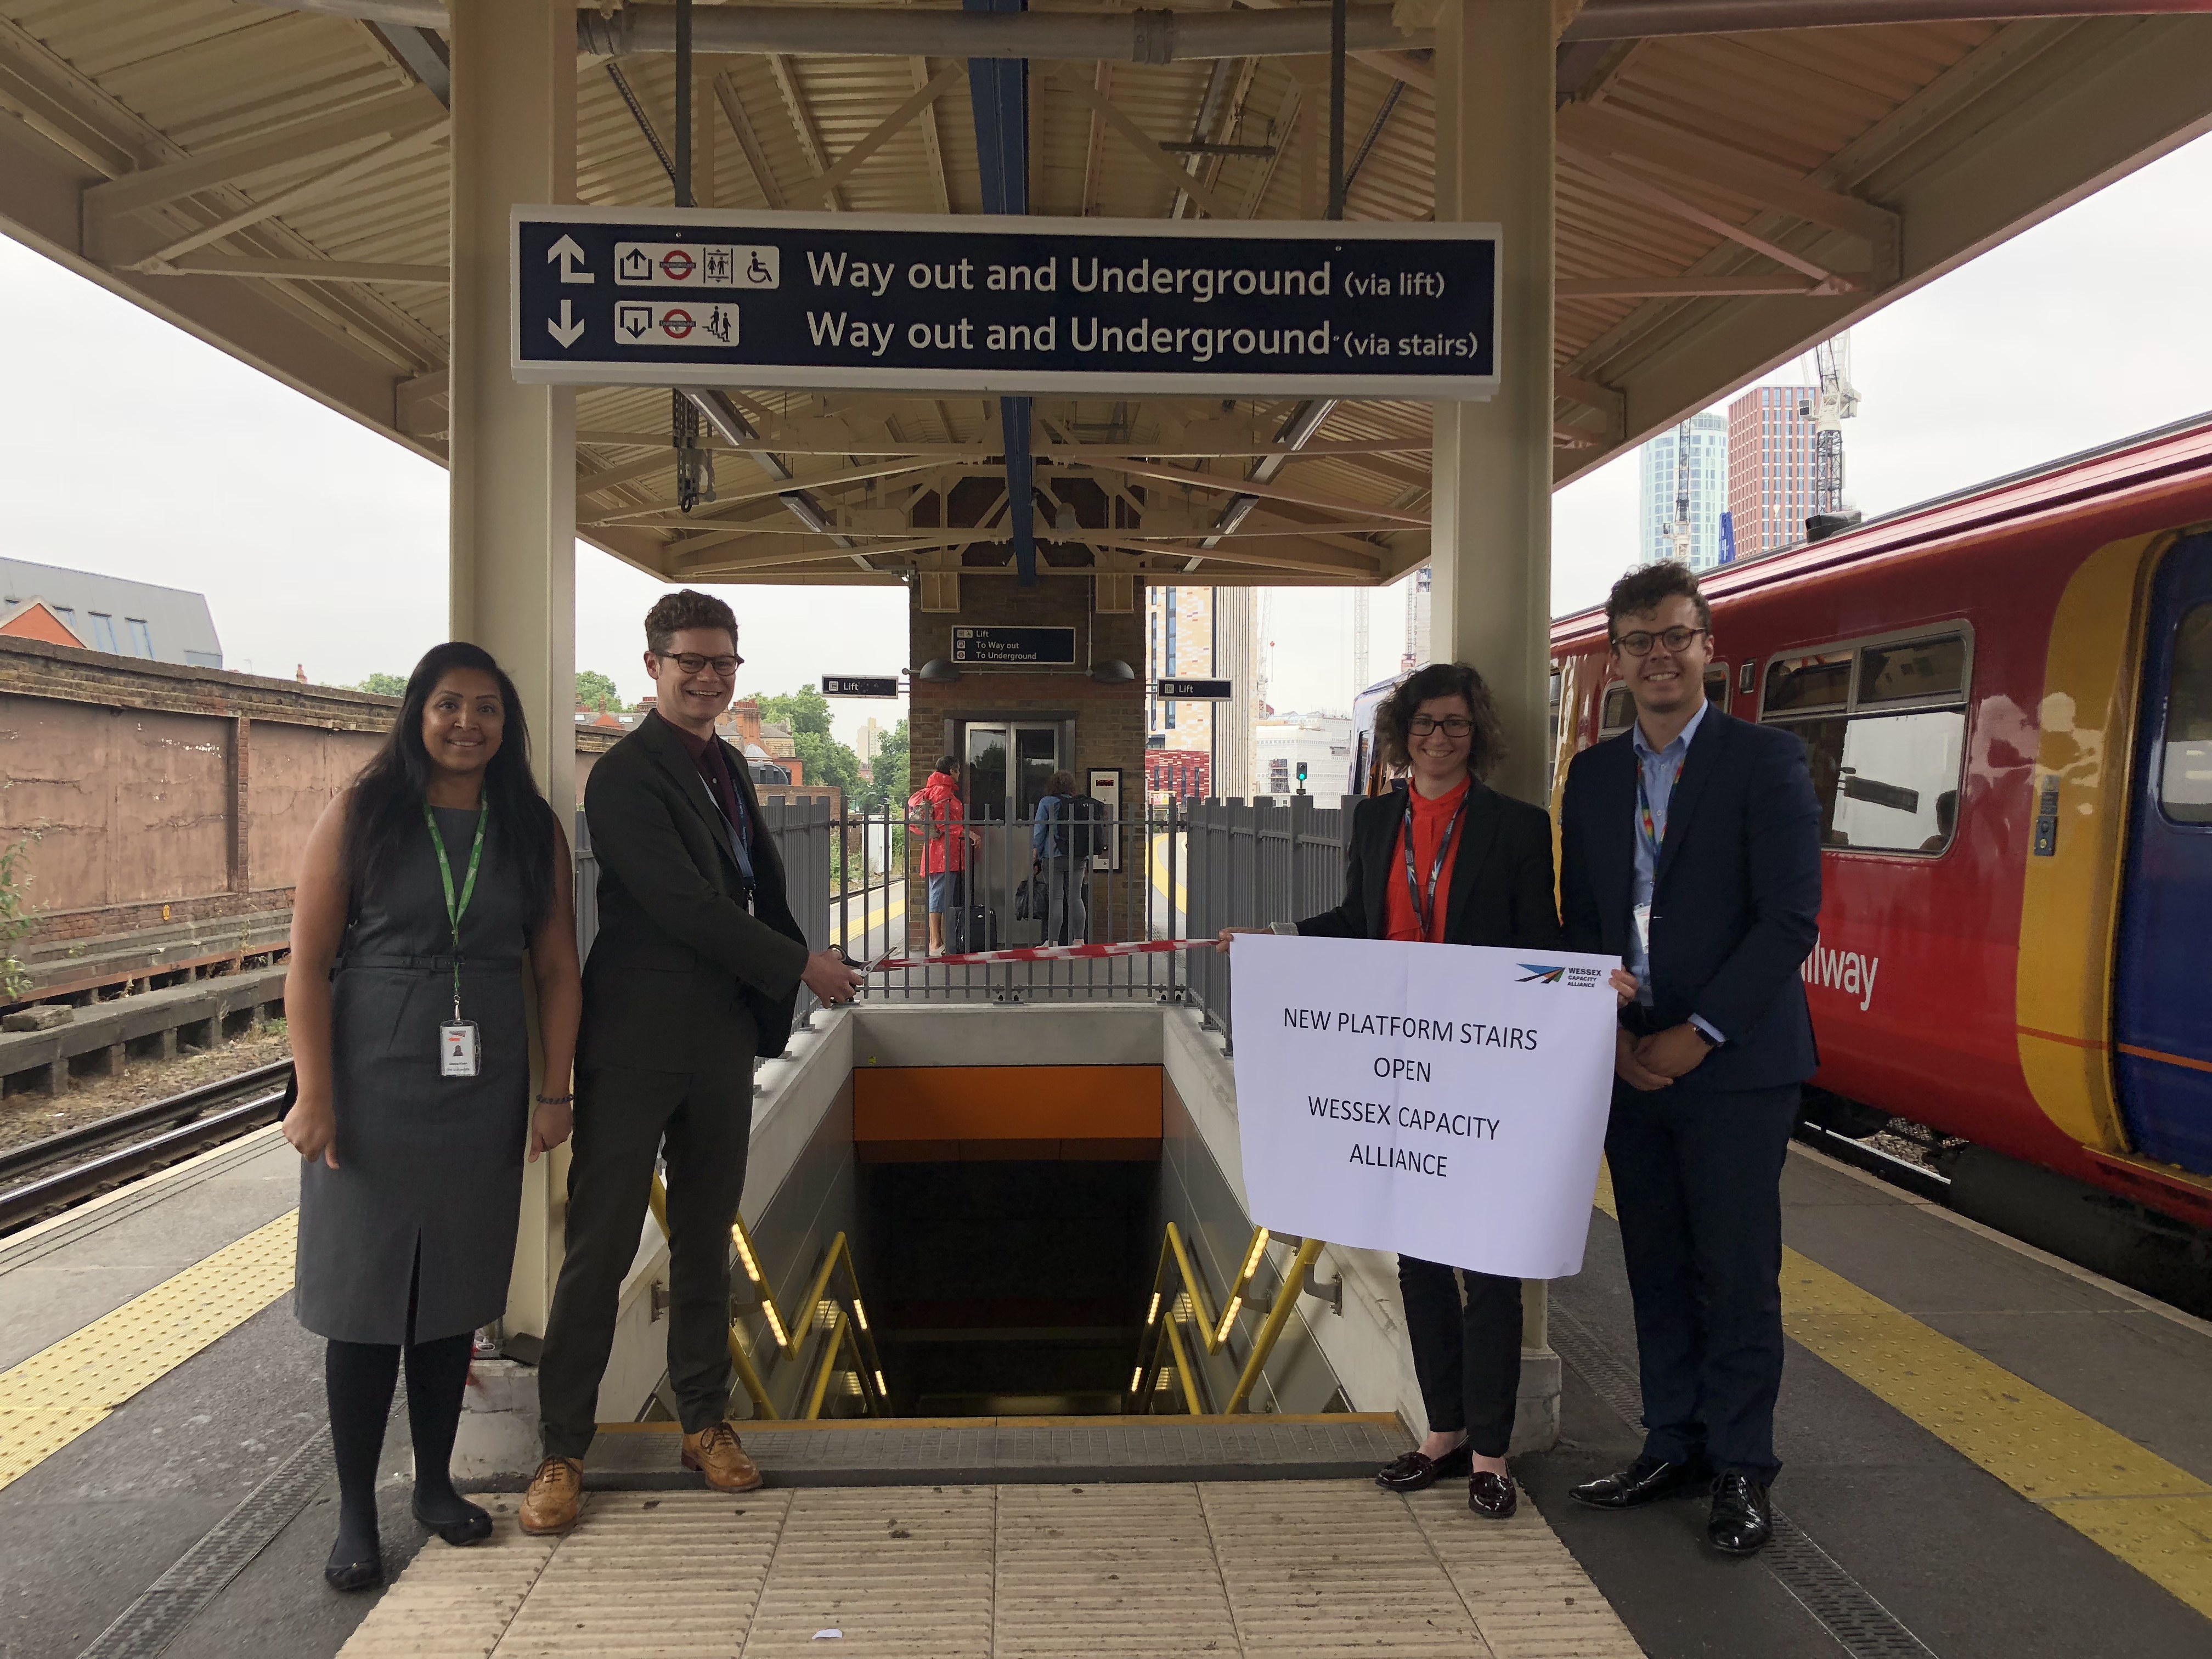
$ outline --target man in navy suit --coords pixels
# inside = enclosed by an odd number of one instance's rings
[[[1800,967],[1814,944],[1820,896],[1820,812],[1801,739],[1786,729],[1738,720],[1705,701],[1703,674],[1713,654],[1711,611],[1686,565],[1660,562],[1629,573],[1607,599],[1611,671],[1630,690],[1638,714],[1632,729],[1576,757],[1565,785],[1561,872],[1564,921],[1572,949],[1622,957],[1640,988],[1621,1014],[1607,1147],[1637,1324],[1646,1443],[1629,1468],[1574,1488],[1576,1500],[1621,1510],[1710,1487],[1709,1541],[1726,1553],[1753,1553],[1772,1534],[1768,1487],[1778,1471],[1771,1426],[1782,1369],[1780,1174],[1804,1081],[1818,1064]]]

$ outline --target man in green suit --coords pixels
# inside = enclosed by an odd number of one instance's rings
[[[784,1049],[802,982],[826,1006],[850,1002],[861,980],[835,951],[810,952],[787,902],[783,870],[773,841],[757,830],[759,812],[744,757],[715,733],[739,666],[735,617],[724,601],[689,589],[664,596],[646,617],[646,666],[657,683],[656,709],[592,768],[584,806],[599,870],[599,928],[586,966],[565,1249],[538,1374],[544,1457],[520,1511],[526,1532],[560,1532],[577,1518],[583,1456],[595,1435],[597,1395],[611,1349],[621,1282],[637,1249],[656,1158],[665,1145],[671,1249],[668,1370],[684,1431],[682,1460],[720,1491],[750,1491],[762,1479],[726,1418],[732,1376],[726,1346],[731,1230],[742,1195],[749,1145],[754,1058]]]

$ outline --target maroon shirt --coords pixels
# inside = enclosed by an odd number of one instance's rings
[[[712,799],[735,832],[738,860],[747,880],[752,880],[754,866],[752,824],[743,796],[732,775],[723,745],[717,738],[698,737],[655,712],[653,717],[662,720],[690,755]]]

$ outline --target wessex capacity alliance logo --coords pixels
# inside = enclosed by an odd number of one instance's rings
[[[1601,969],[1577,966],[1522,963],[1517,964],[1523,971],[1518,983],[1537,983],[1549,985],[1564,982],[1573,988],[1585,988],[1597,983],[1601,976]]]

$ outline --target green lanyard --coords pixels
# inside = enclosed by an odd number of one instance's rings
[[[480,807],[466,874],[457,900],[447,851],[429,805],[423,805],[424,819],[429,829],[439,865],[447,911],[452,930],[453,948],[453,1021],[460,1024],[461,960],[460,922],[471,901],[477,877],[489,815],[488,809]]]

